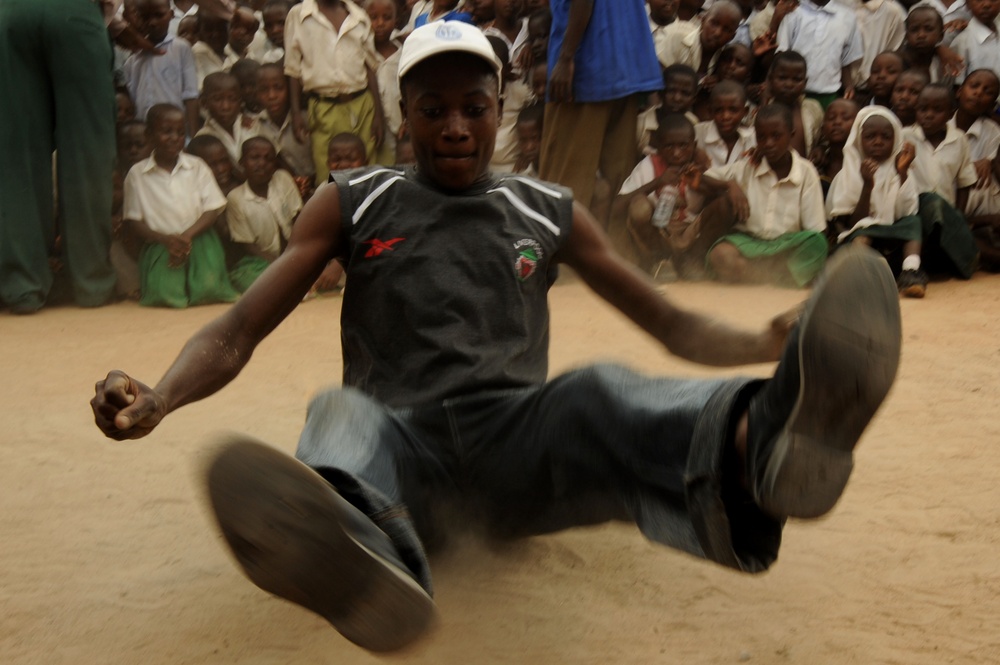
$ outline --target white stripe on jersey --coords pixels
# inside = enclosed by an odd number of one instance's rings
[[[561,235],[561,231],[557,225],[553,223],[550,219],[533,210],[524,203],[524,201],[514,194],[509,188],[501,186],[487,191],[488,194],[496,192],[504,195],[510,202],[513,206],[525,215],[543,225],[556,236]]]
[[[381,173],[391,173],[399,175],[402,175],[402,171],[391,169],[384,168],[380,169],[377,169],[369,173],[354,179],[348,181],[348,185],[352,186],[365,181]]]
[[[510,175],[504,179],[514,179],[523,184],[533,188],[541,192],[558,199],[563,199],[563,193],[545,186],[533,179],[515,175]]]
[[[398,175],[389,179],[374,190],[367,196],[353,214],[352,219],[353,223],[357,224],[365,212],[374,202],[381,195],[393,184],[397,181],[404,180],[404,176]],[[364,176],[363,179],[369,176]]]

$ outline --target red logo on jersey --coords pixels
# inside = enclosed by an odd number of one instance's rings
[[[371,258],[381,255],[383,251],[394,251],[393,245],[406,239],[401,237],[399,238],[395,238],[385,241],[374,239],[365,241],[361,244],[371,245],[364,256],[366,258]]]

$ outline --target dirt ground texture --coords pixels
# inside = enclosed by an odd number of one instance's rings
[[[1000,276],[977,276],[970,282],[932,283],[927,300],[903,302],[904,346],[899,380],[857,450],[857,469],[840,504],[822,521],[788,523],[779,561],[762,576],[743,575],[645,541],[631,525],[611,524],[522,541],[500,549],[468,543],[433,562],[441,622],[436,632],[407,652],[388,658],[372,656],[344,640],[322,619],[258,590],[237,572],[209,522],[196,478],[214,433],[227,430],[245,431],[291,453],[311,394],[340,380],[339,297],[306,302],[261,346],[244,372],[217,396],[174,413],[147,440],[110,442],[94,427],[88,403],[94,382],[115,367],[155,384],[190,333],[221,312],[222,306],[168,312],[124,304],[94,310],[54,309],[23,319],[0,314],[0,617],[0,662],[9,664],[368,663],[791,663],[1000,664],[1000,381]],[[552,288],[552,373],[599,360],[617,360],[650,373],[702,377],[728,373],[678,361],[571,278]],[[744,325],[757,326],[805,297],[804,291],[680,283],[665,288],[678,302]],[[735,371],[766,376],[773,367],[761,365]]]

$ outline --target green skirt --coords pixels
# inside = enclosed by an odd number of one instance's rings
[[[241,293],[245,292],[270,264],[266,259],[258,256],[247,255],[243,257],[230,269],[228,274],[231,282],[234,288]]]
[[[227,273],[223,247],[215,231],[210,229],[193,240],[190,253],[185,263],[177,267],[169,266],[170,254],[166,247],[158,243],[147,243],[140,252],[139,263],[141,290],[140,304],[146,306],[159,306],[177,308],[223,302],[234,302],[239,296],[232,286]]]
[[[919,241],[922,237],[922,223],[919,216],[915,215],[901,218],[890,225],[877,224],[859,229],[853,232],[843,240],[840,244],[848,244],[854,239],[861,236],[877,239],[906,241]]]
[[[963,214],[936,193],[921,193],[919,197],[919,216],[921,220],[924,241],[922,249],[922,257],[929,271],[945,269],[954,272],[963,279],[970,279],[978,264],[979,252],[975,239]]]
[[[762,239],[743,233],[737,233],[724,236],[714,244],[725,242],[732,244],[748,261],[785,255],[785,262],[789,275],[797,286],[802,287],[808,285],[823,268],[828,252],[828,243],[823,234],[815,231],[799,231],[784,234],[776,238],[768,240]]]

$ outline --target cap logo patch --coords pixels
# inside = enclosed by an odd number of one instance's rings
[[[462,34],[460,30],[444,23],[436,29],[435,36],[439,39],[449,41],[454,41],[462,39]]]

